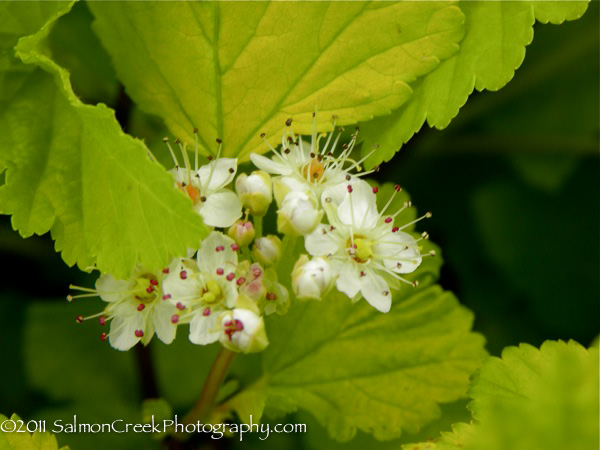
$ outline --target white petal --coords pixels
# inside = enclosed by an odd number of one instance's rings
[[[352,193],[348,193],[344,199],[339,205],[338,210],[338,216],[340,221],[348,225],[352,225],[355,230],[370,229],[376,226],[379,217],[376,202],[376,196],[368,183],[359,179],[347,182],[346,189],[348,184],[352,186]]]
[[[203,193],[207,190],[210,191],[216,191],[221,189],[231,182],[235,176],[235,172],[237,171],[237,158],[219,158],[201,167],[198,172]]]
[[[340,238],[330,230],[330,225],[320,224],[313,232],[306,237],[305,242],[305,247],[308,252],[309,253],[314,256],[322,256],[336,253],[344,243],[340,241]]]
[[[103,275],[98,278],[95,285],[101,299],[107,302],[113,302],[121,300],[126,297],[127,297],[133,286],[134,282],[130,280],[117,280],[111,273],[106,275]]]
[[[177,326],[171,322],[171,318],[177,311],[175,307],[170,303],[160,300],[156,300],[162,302],[155,306],[154,311],[153,323],[157,335],[160,340],[166,344],[170,344],[175,338]]]
[[[202,217],[206,225],[223,228],[231,226],[238,219],[242,216],[242,203],[236,194],[228,190],[224,190],[208,195],[206,201],[198,203],[197,210]]]
[[[371,270],[366,269],[364,272],[365,276],[360,277],[360,285],[362,293],[367,302],[380,311],[386,313],[391,309],[392,297],[388,283],[380,276]]]
[[[375,243],[374,250],[378,257],[382,259],[385,267],[397,273],[411,273],[421,264],[422,258],[420,254],[416,240],[410,234],[399,231],[395,233],[389,233]]]
[[[273,174],[286,175],[290,175],[293,171],[288,162],[277,156],[272,159],[270,159],[252,152],[250,156],[251,161],[260,169]]]
[[[220,315],[218,312],[212,311],[210,315],[204,316],[201,311],[194,315],[194,316],[190,323],[190,327],[189,338],[192,343],[199,345],[205,345],[216,341],[219,339],[220,331],[218,325],[218,320]]]
[[[235,243],[234,240],[220,232],[213,231],[209,235],[202,243],[201,249],[199,250],[197,259],[199,269],[207,274],[215,275],[218,268],[224,269],[225,271],[233,269],[237,266],[238,258],[237,252],[230,247]]]
[[[130,349],[142,339],[135,335],[135,330],[144,330],[143,318],[144,314],[133,314],[128,316],[116,316],[111,322],[109,337],[110,346],[118,350],[125,351]]]
[[[175,270],[170,272],[168,276],[164,279],[162,289],[164,296],[174,305],[181,302],[184,305],[188,305],[202,295],[202,286],[198,277],[198,273],[187,267],[180,266]],[[185,272],[185,278],[182,278],[182,272]],[[162,299],[158,299],[158,301],[163,301]]]
[[[353,263],[349,261],[337,261],[333,260],[331,265],[334,272],[338,277],[336,281],[336,288],[341,292],[345,294],[351,299],[355,297],[360,290],[359,273],[357,269]]]

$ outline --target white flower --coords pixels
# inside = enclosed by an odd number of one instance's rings
[[[221,315],[221,331],[219,339],[224,346],[233,351],[248,353],[258,352],[264,349],[268,344],[263,318],[255,310],[247,309],[237,308],[231,311],[227,311]]]
[[[317,200],[311,192],[291,191],[284,198],[280,208],[277,212],[277,221],[278,231],[285,234],[305,235],[312,232],[320,222],[323,216],[323,212],[319,209]]]
[[[391,215],[383,215],[392,201],[393,195],[380,214],[377,209],[376,200],[377,188],[371,188],[366,182],[357,179],[325,190],[322,195],[322,201],[326,209],[329,225],[319,225],[315,231],[306,238],[305,245],[307,250],[311,255],[329,257],[332,269],[337,276],[336,288],[351,298],[355,298],[359,293],[373,306],[383,312],[389,311],[392,302],[388,280],[395,280],[411,283],[399,275],[412,272],[420,265],[422,258],[417,240],[401,230],[411,225],[414,221],[401,227],[394,226],[394,217],[410,204],[405,204],[403,208]],[[432,215],[428,213],[419,219]]]
[[[219,232],[213,231],[203,242],[197,256],[197,262],[184,259],[173,269],[165,279],[163,285],[164,297],[179,310],[179,322],[189,322],[190,326],[189,340],[196,344],[203,345],[215,342],[219,337],[219,313],[235,306],[238,294],[236,287],[235,272],[238,260],[237,255],[238,246],[233,240]]]
[[[265,215],[272,200],[272,193],[271,178],[269,174],[263,171],[255,171],[248,175],[243,173],[238,176],[235,182],[236,190],[245,208],[249,210],[251,214],[258,216],[263,216]]]
[[[357,132],[353,134],[349,144],[344,144],[340,152],[336,155],[338,143],[341,135],[341,130],[332,142],[333,132],[328,135],[321,133],[317,133],[317,122],[316,113],[314,115],[312,139],[310,144],[302,141],[293,131],[291,126],[292,120],[288,118],[279,151],[274,148],[267,142],[274,155],[270,159],[255,153],[250,153],[250,158],[257,167],[269,173],[279,175],[284,179],[292,179],[303,184],[319,198],[324,190],[328,187],[336,185],[351,177],[364,175],[371,172],[365,172],[358,175],[350,173],[355,170],[359,172],[362,170],[361,164],[370,154],[358,161],[350,158],[356,142]],[[325,142],[321,149],[321,140],[326,138]],[[333,130],[335,128],[336,116],[334,116]]]
[[[188,155],[184,145],[179,144],[185,163],[185,167],[180,167],[171,146],[165,138],[166,143],[175,162],[175,166],[170,172],[174,176],[176,186],[190,197],[197,213],[201,215],[205,223],[210,226],[223,228],[232,225],[242,214],[242,203],[236,194],[225,187],[233,181],[237,168],[237,158],[218,158],[198,168],[197,147],[196,151],[196,170],[192,169],[188,160]]]
[[[79,297],[97,295],[108,304],[102,312],[88,317],[78,316],[76,321],[81,322],[90,318],[99,317],[100,323],[104,325],[110,321],[110,333],[102,333],[102,340],[108,339],[113,348],[124,351],[129,349],[140,341],[145,345],[149,342],[155,333],[164,343],[169,344],[173,341],[176,333],[176,322],[170,320],[177,309],[168,302],[162,301],[162,293],[163,273],[155,273],[147,271],[138,265],[129,280],[120,280],[109,274],[100,276],[96,282],[96,290],[71,286],[90,293],[77,296],[68,296],[69,300]]]
[[[297,298],[302,299],[321,299],[329,290],[332,285],[334,280],[331,268],[329,262],[325,259],[320,257],[316,257],[309,261],[306,255],[302,255],[295,264],[292,274],[292,287]]]

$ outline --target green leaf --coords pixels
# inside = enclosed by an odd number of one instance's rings
[[[331,129],[330,116],[339,115],[339,124],[353,123],[388,113],[406,101],[411,95],[410,83],[431,70],[457,50],[457,43],[462,37],[463,16],[459,8],[449,2],[246,2],[108,3],[94,2],[89,5],[96,18],[95,27],[131,97],[146,111],[164,118],[171,131],[186,142],[193,142],[192,129],[197,127],[204,152],[215,152],[214,138],[223,138],[225,155],[246,157],[251,151],[267,151],[259,136],[262,131],[273,142],[277,141],[287,118],[293,116],[296,132],[311,133],[312,114],[317,108],[323,121],[318,128]]]
[[[0,57],[10,53],[11,49],[17,42],[20,37],[32,34],[38,31],[46,22],[63,14],[65,10],[71,2],[69,1],[32,1],[28,2],[14,1],[4,1],[0,3],[0,17],[2,17],[2,22],[0,25]]]
[[[445,128],[456,115],[474,89],[497,91],[512,79],[515,71],[522,63],[525,55],[525,47],[533,40],[533,27],[536,17],[543,22],[559,23],[565,20],[572,20],[581,16],[587,7],[587,2],[556,1],[552,2],[501,1],[469,1],[460,4],[466,18],[466,32],[458,53],[444,61],[433,71],[415,84],[413,95],[408,102],[389,116],[379,118],[363,126],[363,153],[378,143],[380,150],[369,159],[369,165],[375,165],[392,157],[396,151],[418,131],[426,120],[431,127]]]
[[[522,450],[599,449],[598,433],[599,413],[598,397],[599,361],[597,348],[586,349],[576,342],[546,341],[539,350],[524,343],[517,347],[507,347],[502,354],[502,359],[492,358],[483,366],[470,392],[473,401],[470,406],[474,416],[481,424],[481,429],[478,433],[477,448]]]
[[[12,427],[16,427],[16,430],[12,432],[6,432],[0,431],[0,449],[5,450],[59,450],[56,438],[48,432],[36,431],[30,434],[26,429],[28,422],[24,422],[20,417],[14,414],[9,418],[0,413],[0,424],[4,424],[1,430],[8,430],[7,426]],[[60,450],[69,450],[69,447],[60,447]],[[37,425],[31,423],[28,425],[32,428]],[[20,429],[22,432],[15,431]],[[5,422],[9,419],[9,423]]]
[[[263,391],[267,401],[266,412],[279,414],[302,408],[310,412],[325,427],[333,438],[344,441],[352,438],[357,429],[374,434],[377,439],[389,439],[400,436],[404,431],[415,432],[440,415],[439,403],[452,402],[465,394],[470,374],[476,369],[485,354],[482,336],[471,332],[472,313],[460,306],[453,295],[436,286],[414,291],[411,287],[400,290],[389,314],[381,314],[363,300],[355,304],[343,295],[332,295],[320,302],[297,302],[286,316],[268,321],[267,329],[271,344],[264,353],[264,378],[258,382],[255,391]]]
[[[518,347],[507,347],[502,354],[502,359],[493,357],[488,359],[474,380],[470,393],[473,399],[470,406],[476,421],[472,424],[455,424],[453,433],[443,433],[438,440],[416,445],[412,444],[403,446],[404,450],[426,449],[445,450],[534,450],[595,449],[599,448],[598,431],[599,416],[598,397],[599,360],[597,346],[588,350],[573,341],[545,341],[539,350],[527,344],[522,344]]]
[[[4,59],[2,84],[13,88],[0,97],[0,128],[4,131],[0,137],[0,167],[6,167],[5,184],[0,187],[0,213],[13,215],[11,224],[25,237],[50,231],[66,263],[86,268],[94,262],[101,271],[114,273],[118,277],[127,277],[137,261],[151,269],[166,265],[172,257],[185,253],[187,247],[196,247],[207,231],[200,218],[192,209],[190,200],[173,188],[173,180],[159,164],[151,160],[143,143],[124,134],[115,119],[113,111],[103,105],[91,106],[82,104],[72,91],[67,73],[40,52],[39,48],[50,27],[50,22],[38,34],[21,39],[16,48],[17,54],[25,63],[38,66],[45,70]]]

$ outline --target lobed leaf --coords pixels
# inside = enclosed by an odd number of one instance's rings
[[[53,21],[49,21],[38,34],[22,38],[16,47],[16,54],[26,65],[6,56],[0,63],[2,94],[0,98],[0,168],[6,168],[4,185],[0,186],[0,213],[13,215],[11,224],[25,237],[50,231],[66,263],[86,268],[94,262],[101,271],[114,273],[118,277],[126,277],[138,261],[149,268],[157,268],[168,263],[172,257],[185,253],[187,247],[196,247],[207,231],[200,218],[192,209],[190,200],[174,189],[172,179],[160,165],[149,158],[144,143],[123,133],[110,109],[103,105],[93,106],[82,104],[72,91],[68,73],[40,52],[40,47]]]
[[[317,108],[323,121],[319,129],[331,129],[329,118],[336,113],[340,124],[357,123],[389,112],[408,100],[411,94],[409,83],[430,71],[458,49],[457,43],[462,37],[463,14],[452,2],[243,2],[111,3],[93,2],[89,5],[96,18],[95,29],[111,56],[118,73],[132,98],[144,109],[163,118],[172,132],[187,142],[193,141],[192,129],[198,127],[201,144],[205,152],[215,152],[214,138],[223,138],[225,155],[247,157],[250,151],[267,151],[259,136],[262,131],[274,142],[278,140],[287,117],[293,117],[296,131],[309,134],[312,129],[312,114]]]
[[[11,427],[16,426],[16,429],[11,432],[0,431],[0,449],[5,450],[59,450],[56,437],[48,432],[36,431],[30,434],[26,429],[27,423],[22,424],[22,419],[14,413],[10,418],[0,414],[0,425],[8,420],[13,422],[9,425],[3,425],[2,430],[8,430],[7,426]],[[69,450],[69,447],[60,447],[60,450]],[[29,426],[34,427],[33,423]],[[18,432],[16,430],[22,430]]]
[[[380,150],[368,159],[368,165],[375,165],[387,160],[420,129],[426,120],[430,127],[445,128],[456,115],[474,89],[497,91],[512,79],[515,71],[522,63],[525,55],[525,48],[533,40],[533,26],[536,18],[542,22],[558,23],[579,18],[587,9],[587,1],[469,1],[459,4],[466,18],[465,36],[461,43],[459,52],[442,62],[437,68],[413,85],[413,94],[408,102],[388,116],[378,118],[362,126],[363,148],[364,154],[377,143]]]
[[[355,304],[343,295],[333,295],[321,302],[297,302],[286,316],[267,322],[271,344],[264,353],[264,377],[255,385],[253,396],[245,393],[242,412],[246,417],[249,413],[248,401],[254,401],[254,417],[259,416],[260,406],[256,399],[266,398],[266,413],[280,414],[301,408],[307,410],[325,427],[333,438],[344,441],[352,438],[357,429],[374,434],[377,439],[389,439],[400,436],[404,431],[415,432],[440,415],[439,404],[454,401],[465,394],[470,375],[478,366],[485,354],[482,336],[471,332],[472,314],[458,304],[454,296],[436,285],[416,291],[409,287],[401,291],[388,314],[380,314],[363,300]]]

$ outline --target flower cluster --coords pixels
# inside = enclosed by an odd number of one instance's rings
[[[417,285],[403,277],[420,266],[423,256],[419,240],[427,238],[426,232],[418,239],[403,230],[430,214],[399,226],[394,219],[411,204],[407,202],[397,211],[390,211],[399,186],[381,209],[377,204],[378,187],[373,187],[361,178],[371,172],[362,170],[363,160],[352,159],[357,133],[352,134],[347,144],[338,146],[342,133],[316,133],[316,117],[311,142],[305,141],[292,130],[292,120],[288,119],[280,147],[274,148],[265,140],[273,154],[271,158],[253,153],[249,157],[258,170],[237,175],[237,159],[220,157],[221,143],[216,157],[199,166],[197,141],[193,168],[185,144],[177,140],[185,165],[180,165],[169,141],[164,139],[174,161],[173,175],[174,186],[190,198],[195,210],[213,230],[203,241],[200,248],[172,261],[170,265],[159,271],[150,271],[138,266],[128,280],[119,280],[108,274],[98,277],[95,289],[71,286],[84,292],[67,298],[98,296],[107,304],[102,311],[89,317],[77,316],[77,322],[97,317],[101,325],[110,324],[110,330],[100,336],[116,349],[127,350],[140,341],[145,345],[155,335],[166,344],[173,342],[178,326],[188,325],[190,342],[203,346],[218,341],[231,350],[248,353],[262,350],[268,345],[263,316],[286,313],[292,291],[295,299],[321,299],[334,288],[355,301],[363,298],[379,311],[388,312],[392,302],[391,290],[399,288],[401,283]],[[275,199],[277,234],[263,235],[262,220]],[[297,238],[302,238],[306,254],[296,255],[294,251]],[[285,287],[278,279],[290,280]]]

